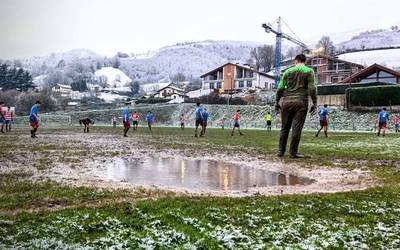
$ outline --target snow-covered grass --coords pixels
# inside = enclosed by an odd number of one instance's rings
[[[379,248],[396,249],[400,248],[400,197],[397,189],[375,189],[363,192],[327,195],[299,196],[287,196],[275,198],[260,197],[236,199],[228,198],[168,198],[110,205],[96,209],[87,208],[71,209],[35,215],[20,214],[14,217],[1,217],[0,248],[36,248],[45,249],[52,248],[69,249],[73,248],[94,249],[123,249],[127,248],[142,249],[262,249],[269,248],[324,249],[328,248],[337,249],[375,249]]]
[[[23,172],[0,173],[0,249],[106,249],[264,249],[268,248],[285,249],[400,249],[400,202],[399,137],[393,134],[380,139],[371,133],[332,133],[330,138],[315,138],[312,133],[304,132],[300,150],[313,159],[297,162],[304,165],[342,162],[339,166],[345,167],[352,162],[360,163],[359,167],[370,168],[382,181],[382,186],[362,191],[344,193],[313,195],[287,195],[276,197],[257,196],[242,198],[182,196],[162,191],[106,189],[72,187],[45,181],[34,182],[27,180],[31,174]],[[190,148],[197,154],[212,148],[219,148],[228,155],[239,151],[250,150],[254,157],[268,157],[276,152],[278,132],[268,134],[264,131],[245,130],[245,136],[232,138],[227,130],[210,129],[206,138],[199,138],[193,144],[192,129],[187,129],[183,132],[176,128],[164,128],[156,127],[151,133],[144,129],[135,132],[134,136],[141,142],[157,147],[161,150]],[[50,155],[63,154],[61,159],[67,160],[68,156],[89,157],[87,145],[79,141],[62,141],[62,137],[69,133],[76,133],[74,129],[45,130],[36,144],[20,142],[26,140],[24,131],[18,130],[12,134],[3,136],[5,140],[0,146],[0,163],[17,164],[32,156],[37,160],[34,164],[52,165]],[[111,135],[121,136],[121,129],[93,127],[90,135],[96,136]],[[48,141],[47,133],[60,134],[60,142]],[[122,148],[108,149],[111,154]],[[37,152],[32,154],[32,147]],[[106,151],[99,150],[100,155]]]

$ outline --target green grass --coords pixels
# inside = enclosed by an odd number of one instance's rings
[[[329,138],[315,138],[313,132],[304,132],[300,148],[301,153],[311,157],[297,162],[311,168],[315,165],[339,166],[348,168],[361,167],[370,169],[381,181],[381,186],[363,191],[331,194],[297,195],[287,195],[276,197],[255,196],[244,198],[199,197],[181,196],[157,190],[113,190],[88,187],[72,187],[48,181],[33,182],[28,179],[32,174],[23,170],[23,155],[32,154],[32,142],[22,130],[17,130],[15,134],[6,136],[5,142],[0,145],[0,157],[21,165],[21,170],[0,175],[0,248],[18,247],[23,248],[68,248],[91,247],[101,249],[114,247],[118,248],[193,249],[236,249],[297,248],[341,249],[345,248],[400,249],[400,153],[400,136],[391,134],[384,138],[377,138],[373,133],[331,133]],[[209,129],[206,138],[193,138],[193,129],[189,128],[182,132],[176,128],[155,128],[152,132],[142,129],[130,133],[132,140],[157,149],[178,149],[187,154],[200,155],[204,152],[232,153],[243,152],[252,157],[275,159],[279,133],[275,131],[271,133],[254,130],[244,130],[245,136],[230,136],[230,130]],[[58,155],[58,161],[70,164],[80,164],[70,160],[74,156],[81,157],[89,155],[97,156],[97,152],[86,152],[87,147],[79,141],[70,141],[61,145],[55,141],[47,141],[48,136],[62,134],[62,130],[41,130],[39,142],[36,146],[40,172],[55,164],[47,159],[50,153]],[[121,140],[121,128],[94,127],[90,132],[96,136],[115,135],[115,140]],[[122,155],[125,151],[110,149],[107,155]],[[64,130],[68,134],[77,134],[79,128]]]

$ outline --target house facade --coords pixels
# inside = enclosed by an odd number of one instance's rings
[[[318,55],[316,56],[312,56],[307,59],[307,65],[312,68],[313,68],[315,73],[318,84],[329,84],[340,83],[344,79],[365,68],[362,65],[346,61],[333,57],[322,55]]]
[[[58,84],[57,84],[51,89],[52,91],[52,92],[58,95],[65,97],[69,97],[70,93],[71,95],[72,89],[70,85]]]
[[[364,68],[364,66],[359,64],[339,59],[338,58],[325,55],[312,55],[307,57],[306,65],[313,68],[317,82],[320,85],[341,83],[344,79],[356,73]],[[294,65],[294,59],[282,61],[282,68],[286,69]]]
[[[186,94],[184,90],[176,86],[172,83],[170,83],[170,84],[156,91],[153,95],[156,98],[162,98],[171,99],[170,103],[183,103],[186,96]]]
[[[202,88],[204,95],[215,91],[216,90],[231,91],[235,90],[237,91],[249,89],[272,89],[274,82],[274,77],[267,74],[263,72],[260,72],[249,66],[230,63],[227,63],[223,65],[206,73],[201,76],[202,82]]]
[[[343,79],[341,83],[375,83],[396,84],[400,84],[400,72],[391,69],[381,65],[377,64],[374,64],[370,66],[344,79]]]

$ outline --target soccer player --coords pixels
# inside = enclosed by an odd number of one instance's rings
[[[394,125],[395,133],[398,133],[400,128],[400,119],[395,113],[392,118],[392,121]]]
[[[123,121],[124,130],[123,131],[123,135],[124,137],[128,137],[127,134],[129,130],[131,125],[130,124],[130,117],[128,105],[126,104],[124,108],[123,109],[122,113]]]
[[[225,118],[223,118],[225,117],[221,118],[220,123],[221,128],[224,129],[225,127]]]
[[[327,104],[323,104],[325,105],[319,110],[320,124],[320,128],[316,134],[315,136],[318,137],[322,129],[324,129],[325,138],[326,137],[328,137],[327,130],[328,132],[328,123],[329,113],[328,106]]]
[[[112,118],[112,124],[113,128],[116,128],[117,119],[114,115]]]
[[[378,131],[377,136],[381,136],[380,135],[382,129],[382,135],[385,136],[387,125],[387,123],[389,119],[389,115],[385,108],[384,108],[379,112],[378,117],[379,124],[378,127]]]
[[[146,120],[148,125],[149,130],[152,131],[152,125],[154,121],[154,114],[150,111],[148,111],[146,116]]]
[[[36,101],[36,102],[31,108],[30,114],[29,117],[31,128],[32,126],[31,133],[31,138],[37,138],[36,133],[38,129],[39,125],[39,117],[38,112],[39,114],[39,108],[41,104],[41,102],[40,101]]]
[[[181,114],[179,120],[180,118],[180,126],[181,130],[184,130],[185,124],[185,118],[183,113]]]
[[[240,130],[240,110],[237,110],[234,114],[233,118],[234,124],[231,134],[232,137],[234,134],[235,129],[237,129],[240,135],[240,136],[244,135]]]
[[[138,126],[138,122],[140,118],[140,117],[135,110],[132,114],[132,121],[133,129],[136,130],[137,130]]]
[[[0,132],[3,133],[4,133],[5,117],[5,115],[3,110],[4,102],[0,102],[0,122],[1,128]]]
[[[205,135],[207,126],[208,124],[209,113],[208,113],[206,108],[204,108],[203,115],[203,135]]]
[[[5,119],[5,122],[6,132],[11,132],[11,124],[13,120],[13,112],[10,107],[7,107],[7,109],[4,115]]]
[[[91,123],[93,126],[94,122],[94,121],[89,118],[83,118],[85,119],[81,119],[80,118],[79,123],[81,126],[83,123],[84,127],[84,133],[89,133],[89,127]]]
[[[199,102],[197,103],[196,103],[195,116],[195,137],[197,137],[197,135],[198,127],[201,126],[201,129],[200,136],[203,136],[203,108]]]
[[[308,103],[308,96],[311,96],[313,104],[310,109],[312,116],[315,112],[317,101],[316,87],[314,71],[305,65],[306,60],[306,56],[302,54],[295,56],[295,66],[292,67],[286,70],[278,86],[275,109],[277,112],[281,112],[281,120],[282,124],[281,128],[279,146],[279,151],[278,156],[283,157],[285,153],[289,134],[292,127],[292,138],[290,148],[290,158],[302,158],[298,154],[298,148],[304,123],[307,115]],[[282,108],[280,102],[282,98]]]
[[[272,132],[272,118],[273,118],[271,113],[268,111],[264,118],[265,118],[266,123],[267,131]]]

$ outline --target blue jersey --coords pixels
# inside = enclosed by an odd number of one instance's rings
[[[203,107],[197,107],[195,111],[195,116],[196,120],[203,120],[203,115],[204,111]]]
[[[31,107],[31,111],[29,117],[30,121],[33,122],[37,122],[38,120],[38,114],[39,110],[37,105],[36,104]]]
[[[389,114],[385,111],[381,111],[379,114],[379,122],[382,123],[387,123],[387,122],[389,118]]]
[[[208,112],[203,112],[202,117],[203,115],[203,120],[206,124],[208,122],[208,118],[209,116]]]
[[[329,113],[327,108],[321,108],[319,112],[320,120],[326,120],[328,115],[328,113]]]
[[[152,123],[154,119],[154,115],[151,113],[147,113],[146,117],[146,121]]]
[[[123,121],[127,122],[128,120],[129,122],[129,110],[126,106],[123,110]]]

